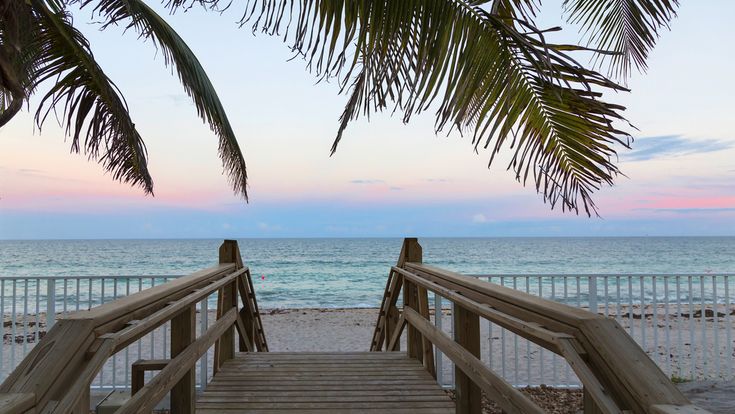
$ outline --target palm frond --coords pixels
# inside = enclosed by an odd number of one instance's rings
[[[633,66],[640,71],[645,71],[647,67],[646,60],[658,37],[660,29],[669,28],[669,23],[676,15],[679,0],[565,0],[564,5],[571,22],[581,24],[586,34],[587,42],[595,48],[613,53],[597,54],[597,63],[602,64],[608,60],[610,74],[620,79],[627,79]]]
[[[611,160],[616,144],[627,145],[630,136],[615,127],[616,122],[623,121],[622,107],[604,102],[596,90],[619,91],[626,90],[595,71],[583,68],[568,53],[577,47],[546,43],[543,33],[523,18],[533,14],[534,1],[502,0],[496,4],[503,6],[497,14],[463,0],[388,0],[372,1],[350,0],[252,0],[247,3],[242,23],[252,25],[253,30],[283,36],[291,45],[292,49],[306,59],[308,68],[320,78],[338,78],[343,90],[350,94],[332,150],[336,148],[349,121],[389,107],[401,111],[405,122],[437,103],[436,132],[454,129],[472,132],[475,147],[491,148],[490,164],[504,147],[514,152],[509,167],[523,184],[532,178],[536,188],[552,206],[560,203],[563,210],[597,212],[591,195],[604,184],[612,184],[618,170]],[[193,2],[170,0],[172,9]],[[216,8],[217,2],[207,1],[206,5]]]
[[[38,17],[37,25],[33,28],[38,52],[36,59],[38,71],[34,80],[35,85],[50,79],[54,80],[53,86],[42,99],[36,113],[36,121],[40,129],[52,111],[63,105],[62,123],[71,137],[73,153],[83,151],[91,159],[98,160],[116,180],[140,186],[148,193],[153,193],[153,182],[147,168],[147,156],[144,144],[129,115],[127,106],[119,91],[95,61],[86,38],[71,25],[69,16],[58,3],[38,0],[28,0]]]
[[[186,92],[192,99],[199,115],[219,137],[219,154],[227,174],[235,192],[247,199],[247,172],[244,159],[233,130],[213,85],[195,55],[179,35],[157,14],[141,0],[74,0],[84,6],[94,3],[94,11],[105,19],[103,28],[111,25],[120,24],[136,30],[140,37],[154,41],[157,47],[162,51],[166,65],[173,65]]]

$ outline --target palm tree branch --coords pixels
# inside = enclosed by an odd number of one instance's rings
[[[53,11],[48,5],[54,6],[54,2],[46,3],[40,0],[28,0],[38,18],[37,44],[38,48],[37,59],[39,70],[34,80],[35,86],[53,77],[55,83],[41,100],[36,115],[36,121],[40,129],[51,111],[58,105],[64,105],[62,121],[72,138],[72,152],[80,152],[82,135],[84,135],[84,153],[103,164],[116,180],[142,186],[147,193],[153,193],[153,182],[147,168],[147,156],[144,144],[129,115],[127,106],[118,90],[95,61],[84,36],[70,24],[69,17],[57,4]]]
[[[193,101],[199,115],[219,138],[219,154],[228,177],[235,193],[247,199],[247,171],[244,158],[223,106],[210,80],[201,64],[189,47],[171,26],[141,0],[100,0],[95,3],[94,11],[105,19],[103,28],[121,23],[136,30],[140,37],[154,41],[157,47],[162,51],[166,65],[173,65],[186,92]],[[93,0],[73,0],[80,3],[82,7],[87,6]]]
[[[610,74],[621,79],[627,78],[633,65],[638,71],[645,71],[647,67],[646,60],[658,37],[660,29],[669,28],[669,23],[676,15],[676,11],[679,4],[678,0],[564,0],[564,6],[570,21],[581,25],[588,43],[596,49],[608,52],[596,55],[596,64],[603,65],[607,60]]]

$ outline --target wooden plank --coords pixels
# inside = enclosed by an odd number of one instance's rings
[[[386,350],[390,352],[398,351],[400,347],[400,338],[403,331],[406,325],[406,321],[403,315],[401,315],[391,334],[390,340],[387,345]]]
[[[500,310],[507,306],[524,309],[535,315],[543,315],[552,320],[558,325],[576,326],[581,321],[600,317],[583,309],[575,308],[556,302],[548,300],[514,289],[478,280],[474,278],[431,266],[418,263],[407,263],[406,269],[420,275],[431,275],[456,284],[465,288],[482,294],[492,300],[494,306]],[[539,322],[546,325],[543,321]]]
[[[573,339],[559,341],[559,346],[562,354],[584,386],[585,399],[584,404],[585,413],[593,410],[593,405],[595,411],[606,414],[614,414],[621,413],[620,409],[614,401],[611,396],[587,365],[580,355],[577,353],[576,348],[572,343]]]
[[[126,347],[169,320],[178,314],[207,297],[213,292],[226,285],[233,282],[239,276],[247,271],[243,269],[211,283],[180,299],[168,306],[148,316],[141,320],[137,320],[121,331],[115,333],[116,339],[116,352]]]
[[[191,305],[181,312],[171,320],[171,337],[170,354],[172,359],[183,353],[195,340],[196,334],[196,310],[195,305]],[[189,370],[185,373],[171,389],[170,394],[170,401],[171,411],[175,413],[186,414],[190,414],[194,412],[195,394],[195,365],[192,365]]]
[[[69,313],[65,319],[92,319],[95,326],[100,326],[127,314],[131,314],[135,310],[166,299],[177,294],[183,296],[191,292],[192,286],[201,283],[207,284],[211,279],[217,279],[225,274],[233,272],[236,267],[232,264],[220,264],[171,281],[164,284],[158,285],[127,296],[122,297],[97,307],[87,310]]]
[[[382,344],[388,341],[392,335],[394,324],[397,320],[398,314],[396,305],[402,285],[402,278],[394,277],[393,272],[389,272],[389,276],[386,285],[386,289],[383,296],[377,321],[372,338],[370,351],[378,351],[382,349]],[[400,254],[399,255],[396,266],[401,267],[408,261],[422,262],[422,249],[416,238],[404,238]]]
[[[694,405],[689,404],[683,405],[659,404],[651,406],[651,414],[706,414],[710,412]]]
[[[455,305],[453,315],[453,325],[454,339],[457,344],[479,360],[480,356],[480,328],[478,315],[466,309],[460,305]],[[479,386],[473,382],[472,378],[463,370],[461,365],[455,363],[455,374],[456,410],[458,414],[480,414],[482,410],[481,399],[481,392]]]
[[[528,414],[528,413],[543,414],[542,410],[526,396],[516,389],[502,378],[486,367],[473,351],[467,349],[451,339],[444,333],[411,309],[405,309],[405,315],[408,323],[415,325],[423,335],[427,336],[435,346],[451,359],[464,375],[480,388],[507,413]],[[470,320],[471,316],[465,315],[463,323],[459,323],[459,330],[472,329],[474,323]],[[465,397],[462,408],[466,410],[474,409],[473,403],[474,393]],[[474,335],[470,332],[467,339],[471,339]],[[456,411],[460,412],[460,406],[458,402]],[[457,394],[457,401],[461,398]],[[459,339],[464,341],[462,335]],[[455,313],[460,308],[456,307]]]
[[[86,402],[86,408],[88,411],[89,403],[89,388],[92,381],[109,357],[113,355],[115,344],[113,339],[106,339],[92,359],[86,362],[80,376],[74,379],[63,398],[61,399],[52,412],[64,414],[79,411],[79,406]]]
[[[35,406],[35,402],[36,398],[34,394],[30,393],[0,393],[0,414],[20,414],[30,410],[33,410]]]
[[[611,391],[618,402],[618,405],[636,412],[651,412],[650,407],[654,405],[668,405],[685,406],[691,404],[684,396],[628,334],[614,320],[600,318],[593,320],[585,321],[580,324],[580,330],[589,352],[589,364],[598,377],[606,378],[607,382],[616,386]]]
[[[437,375],[434,365],[434,354],[431,342],[426,337],[422,335],[421,340],[422,358],[425,369],[436,379]],[[419,314],[428,321],[430,321],[430,317],[428,301],[428,294],[427,289],[419,286],[417,288],[418,304],[417,302]]]
[[[271,409],[259,410],[236,408],[203,408],[196,411],[201,414],[218,414],[222,413],[233,414],[294,414],[296,411],[289,409]],[[390,414],[416,414],[416,410],[412,408],[379,408],[373,409],[369,408],[359,409],[359,413]],[[302,409],[298,410],[298,414],[344,414],[345,410],[340,408],[336,409],[322,408],[317,409]],[[420,414],[450,414],[454,412],[452,408],[422,408]]]
[[[537,323],[528,322],[498,310],[486,304],[480,303],[466,296],[423,278],[415,274],[403,269],[396,269],[396,271],[412,282],[460,305],[518,335],[556,353],[560,352],[555,342],[561,338],[572,338],[570,334],[556,332],[546,329]]]
[[[245,324],[242,318],[242,312],[238,312],[236,322],[236,326],[238,334],[239,340],[240,351],[251,352],[255,352],[254,342],[251,335],[254,333],[251,329],[246,328]]]
[[[279,409],[271,410],[247,410],[236,408],[219,408],[215,409],[201,409],[201,414],[217,414],[221,413],[234,414],[294,414],[294,410],[287,409],[283,410]],[[374,409],[366,408],[358,411],[362,413],[389,414],[416,414],[415,409],[395,408],[386,409],[384,408]],[[321,408],[319,409],[302,409],[298,410],[298,414],[345,414],[345,409],[329,409]],[[453,410],[448,408],[446,409],[442,408],[426,409],[421,410],[421,414],[442,414],[453,413]]]
[[[257,298],[252,281],[252,276],[249,269],[244,277],[249,289],[249,295],[248,297],[251,302],[251,306],[253,313],[254,330],[256,331],[255,340],[255,344],[258,352],[267,352],[269,351],[266,338],[265,336],[257,302]],[[238,254],[239,256],[239,249]]]
[[[208,348],[229,328],[234,324],[237,313],[236,309],[232,308],[218,320],[201,336],[178,355],[147,384],[116,412],[116,414],[129,414],[152,410],[155,406],[184,375],[194,366],[201,356],[205,354]]]
[[[256,412],[266,409],[273,413],[282,410],[305,412],[362,412],[389,413],[395,410],[408,410],[398,412],[452,412],[454,405],[445,392],[418,362],[399,352],[366,352],[362,353],[253,353],[239,354],[233,359],[224,364],[197,402],[197,411],[217,410],[223,413],[240,410]]]
[[[92,343],[94,339],[92,332],[93,322],[89,320],[58,320],[40,343],[35,346],[8,378],[4,381],[0,392],[27,393],[32,393],[36,395],[36,403],[37,407],[44,407],[50,400],[59,400],[67,394],[67,389],[74,381],[84,368],[85,353],[78,350],[86,350]]]

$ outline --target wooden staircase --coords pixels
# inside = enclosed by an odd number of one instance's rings
[[[204,414],[225,413],[307,413],[410,413],[445,414],[454,413],[454,403],[431,375],[414,359],[409,359],[405,353],[393,352],[323,353],[270,353],[239,353],[223,365],[197,401],[196,412]]]

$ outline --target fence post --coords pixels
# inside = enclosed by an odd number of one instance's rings
[[[55,280],[56,279],[52,278],[47,279],[46,318],[46,331],[48,331],[53,325],[55,321],[55,315],[56,311],[55,306],[56,299],[55,298]]]
[[[196,323],[196,312],[195,305],[192,305],[171,319],[171,339],[170,352],[171,358],[175,358],[179,354],[185,350],[189,345],[195,341]],[[174,386],[171,390],[170,398],[171,412],[175,413],[188,414],[194,413],[195,389],[195,366],[193,366]]]
[[[588,276],[588,293],[589,311],[596,314],[598,313],[597,282],[597,277],[593,275]]]
[[[418,242],[417,238],[405,238],[402,250],[402,257],[399,258],[398,266],[403,267],[406,262],[418,263],[422,263],[422,248]],[[420,332],[409,323],[407,326],[407,351],[408,357],[417,359],[423,363],[422,340]],[[418,299],[418,287],[404,278],[403,289],[403,295],[404,307],[409,307],[419,312]]]
[[[235,346],[234,341],[235,339],[234,326],[230,326],[223,334],[218,342],[219,344],[218,360],[216,365],[221,366],[227,360],[234,358]],[[243,267],[243,265],[239,250],[238,244],[236,240],[225,240],[219,249],[219,264],[226,264],[235,263],[238,269]],[[222,308],[218,310],[218,315],[223,315],[232,308],[237,306],[237,288],[236,279],[232,283],[225,286],[219,291],[222,297],[218,304]]]
[[[480,349],[480,329],[479,316],[455,303],[453,316],[454,334],[454,338],[457,343],[478,358],[481,358]],[[481,390],[464,372],[455,365],[454,371],[455,375],[456,414],[480,414],[482,411],[481,398]]]

